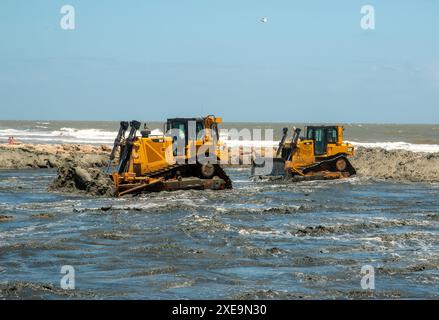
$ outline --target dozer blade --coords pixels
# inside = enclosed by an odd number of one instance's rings
[[[215,175],[217,176],[225,182],[225,189],[232,189],[232,181],[230,178],[226,173],[222,167],[218,164],[215,165]]]
[[[127,130],[129,127],[129,123],[125,121],[121,121],[120,123],[120,127],[117,135],[114,141],[113,147],[110,155],[108,164],[106,170],[107,173],[111,173],[111,170],[110,170],[112,163],[115,158],[116,153],[121,146],[121,142],[125,139],[125,134]]]

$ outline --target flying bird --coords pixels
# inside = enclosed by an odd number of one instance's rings
[[[262,17],[260,21],[263,23],[267,23],[268,22],[268,18],[267,17],[263,17],[263,19]]]

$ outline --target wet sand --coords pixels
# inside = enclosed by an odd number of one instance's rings
[[[406,181],[417,182],[439,182],[439,153],[420,153],[402,150],[387,150],[379,148],[357,148],[355,156],[351,159],[352,165],[356,168],[358,177],[367,177],[381,179]]]
[[[98,167],[106,165],[108,161],[108,157],[111,150],[108,146],[104,145],[100,146],[83,145],[77,144],[22,144],[16,145],[0,144],[0,169],[18,169],[41,168],[58,168],[65,160],[72,160],[84,166],[91,167]]]
[[[99,169],[107,164],[109,154],[111,150],[108,146],[72,145],[67,144],[57,145],[21,144],[23,145],[0,145],[0,169],[51,168],[58,168],[58,177],[50,187],[50,191],[71,192],[82,191],[91,195],[99,195],[110,196],[112,192],[108,177]],[[368,148],[360,147],[350,159],[357,172],[358,177],[365,178],[415,182],[439,182],[439,153],[418,153],[402,150],[394,150],[390,151],[379,148]],[[233,163],[242,163],[242,159],[247,155],[240,154],[239,159]]]

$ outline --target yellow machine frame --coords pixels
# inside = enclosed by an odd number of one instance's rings
[[[301,129],[295,129],[293,137],[289,142],[285,142],[287,135],[288,129],[284,127],[284,134],[278,148],[276,156],[273,160],[273,169],[270,175],[275,176],[313,176],[317,175],[329,178],[337,178],[346,177],[355,174],[355,170],[346,157],[354,155],[354,145],[343,141],[343,126],[336,125],[334,126],[310,126],[306,127],[307,138],[300,138]],[[254,176],[256,167],[261,167],[254,162],[252,167]],[[318,152],[316,152],[316,144],[319,144]],[[258,163],[266,163],[263,161],[258,161]]]
[[[130,144],[131,148],[130,150],[129,161],[126,166],[126,170],[120,169],[116,172],[111,173],[118,194],[122,196],[127,188],[126,193],[136,191],[137,184],[140,190],[146,185],[150,186],[167,180],[162,176],[156,174],[165,171],[177,164],[188,163],[189,158],[196,160],[199,152],[209,153],[214,152],[216,159],[219,160],[221,156],[221,150],[222,144],[219,142],[216,125],[222,123],[222,119],[212,115],[202,118],[187,119],[183,118],[168,119],[168,123],[174,120],[179,121],[198,121],[203,123],[203,135],[195,140],[188,139],[184,149],[184,155],[176,155],[173,151],[173,144],[174,138],[165,133],[159,136],[151,136],[149,131],[142,131],[142,137],[135,137],[135,129]],[[216,170],[222,173],[222,169],[218,168]],[[136,122],[138,127],[141,124]],[[155,174],[151,176],[148,175]]]

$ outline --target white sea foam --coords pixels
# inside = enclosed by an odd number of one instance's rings
[[[117,134],[117,131],[108,131],[97,129],[79,129],[67,127],[63,127],[58,130],[49,131],[42,128],[21,130],[13,129],[0,129],[0,141],[5,142],[12,135],[16,140],[28,143],[71,143],[94,144],[103,144],[112,145]],[[416,152],[423,152],[430,153],[439,152],[439,144],[416,144],[404,142],[358,142],[350,141],[354,146],[372,148],[382,148],[388,150],[406,150]],[[221,139],[226,146],[233,148],[239,147],[248,148],[254,147],[259,148],[264,148],[277,147],[279,142],[270,140],[229,140],[227,136],[221,135]],[[159,129],[154,129],[150,134],[154,136],[159,136],[164,133]]]
[[[372,142],[374,143],[368,142],[349,142],[358,147],[375,148],[382,148],[386,150],[405,150],[415,152],[419,152],[432,153],[439,152],[439,145],[435,144],[415,144],[404,142]]]
[[[403,150],[415,152],[434,153],[439,152],[439,144],[416,144],[404,142],[356,142],[348,141],[357,147],[376,148],[382,148],[386,150]],[[229,140],[223,139],[224,143],[229,147],[260,147],[264,148],[269,147],[277,147],[279,143],[278,141],[260,141],[238,140]]]
[[[275,147],[279,145],[279,141],[264,141],[258,140],[254,141],[250,140],[223,140],[224,144],[229,147],[234,148],[239,147],[243,147],[252,148],[250,147],[259,148],[266,148]]]
[[[42,130],[32,130],[28,129],[24,130],[8,129],[0,130],[0,140],[5,140],[12,135],[17,141],[40,143],[79,143],[102,144],[111,144],[117,133],[109,131],[105,131],[97,129],[86,129],[64,128],[52,131]],[[37,129],[43,129],[42,127]]]

